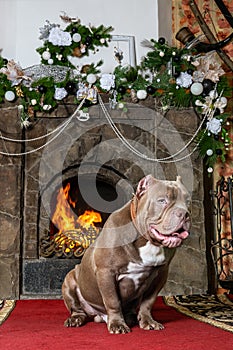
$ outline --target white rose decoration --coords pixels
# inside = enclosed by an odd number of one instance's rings
[[[193,81],[192,80],[192,76],[186,72],[181,72],[179,76],[176,80],[177,85],[178,85],[182,87],[187,88],[191,85]]]
[[[64,99],[67,95],[68,94],[66,90],[64,89],[66,88],[56,88],[55,91],[54,95],[54,99],[59,100],[60,100]]]
[[[48,41],[52,43],[53,45],[58,46],[70,46],[72,42],[72,39],[70,33],[66,32],[65,32],[58,27],[53,27],[50,32],[49,34]]]
[[[220,120],[216,118],[212,118],[211,120],[207,122],[207,130],[209,130],[212,134],[216,134],[217,135],[221,130],[221,120]]]
[[[109,74],[105,73],[107,74],[102,74],[101,78],[100,79],[100,84],[101,88],[108,91],[112,88],[114,88],[115,84],[115,75],[111,74]]]

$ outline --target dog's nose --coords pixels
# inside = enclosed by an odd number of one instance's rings
[[[188,211],[182,208],[176,208],[174,211],[176,216],[179,218],[186,217],[187,212]]]

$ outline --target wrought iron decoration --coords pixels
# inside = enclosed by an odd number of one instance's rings
[[[213,203],[215,220],[216,221],[217,237],[217,241],[212,243],[211,249],[211,253],[216,273],[217,281],[221,287],[230,291],[230,293],[233,293],[233,201],[232,197],[233,193],[233,178],[231,177],[227,178],[227,181],[223,176],[220,181],[216,185],[215,189],[210,192]],[[225,217],[225,219],[230,220],[230,234],[228,234],[227,238],[223,237],[223,232],[222,217]]]

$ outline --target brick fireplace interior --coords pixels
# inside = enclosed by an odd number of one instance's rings
[[[0,298],[61,298],[61,285],[65,275],[75,264],[79,263],[86,246],[81,237],[81,242],[74,246],[70,245],[80,230],[87,230],[90,240],[95,238],[109,214],[130,199],[138,181],[146,174],[152,174],[156,177],[174,180],[177,175],[181,175],[186,186],[191,186],[192,202],[192,229],[190,237],[178,250],[170,268],[168,282],[160,294],[194,294],[206,292],[208,276],[206,256],[206,236],[205,227],[203,171],[202,161],[195,152],[182,162],[163,164],[145,160],[132,153],[115,135],[99,105],[89,108],[90,120],[83,122],[74,117],[64,129],[60,128],[73,114],[77,106],[67,100],[50,115],[36,115],[29,129],[21,130],[17,107],[8,102],[0,111],[0,129],[3,136],[14,139],[35,141],[21,142],[1,141],[1,151],[7,155],[1,155],[0,170],[1,195],[0,208],[1,241],[0,246],[0,271],[1,275]],[[111,110],[111,116],[122,135],[151,156],[160,158],[169,155],[171,151],[170,147],[176,151],[179,147],[177,140],[188,141],[195,131],[199,122],[198,117],[193,110],[170,111],[164,116],[154,110],[154,100],[136,104],[127,103],[127,110]],[[61,189],[69,204],[68,209],[70,217],[75,218],[76,226],[68,225],[65,246],[61,244],[64,232],[58,228],[53,218]],[[89,228],[84,228],[77,219],[87,211],[91,211],[100,215]],[[169,147],[163,143],[163,139],[168,140]],[[194,145],[190,144],[188,153],[192,151]],[[21,156],[7,154],[24,153]],[[44,138],[39,137],[46,134],[50,134]],[[64,214],[59,215],[64,219]]]

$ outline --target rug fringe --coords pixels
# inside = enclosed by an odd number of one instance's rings
[[[16,301],[14,300],[0,300],[0,304],[2,307],[0,309],[0,325],[8,318],[10,314],[13,310],[16,304]]]

